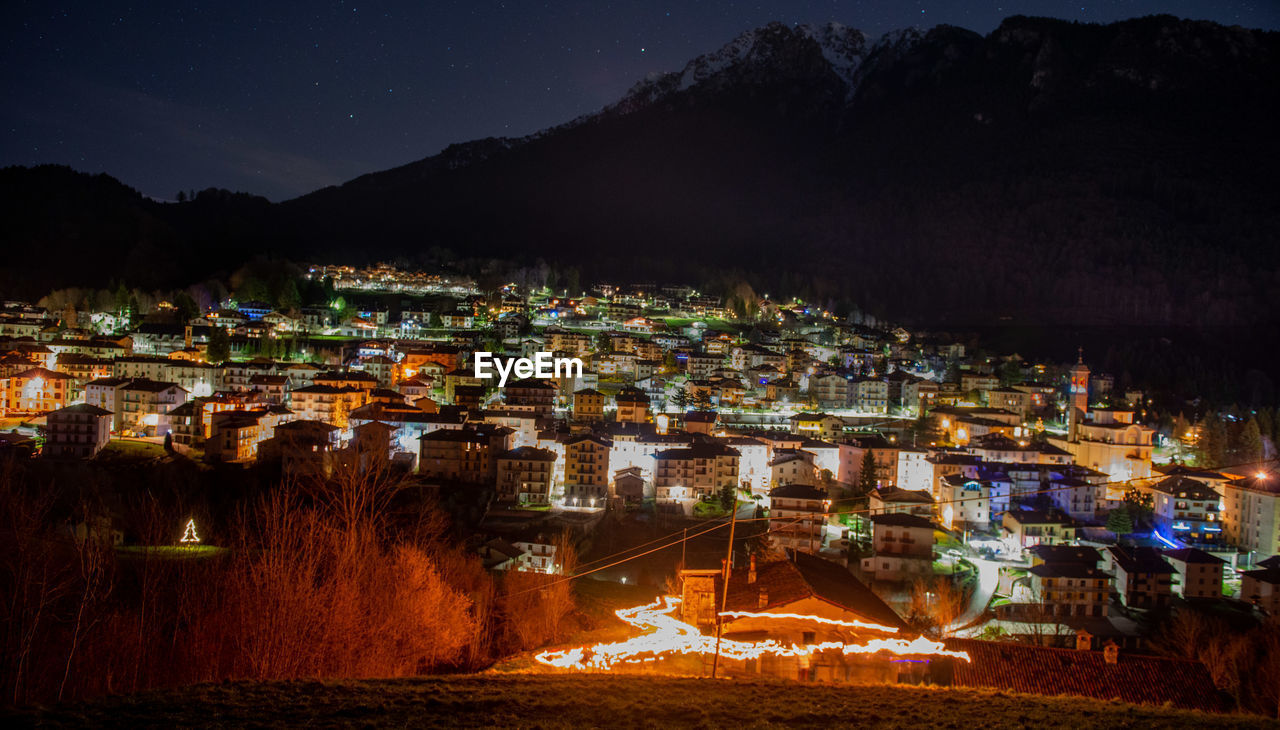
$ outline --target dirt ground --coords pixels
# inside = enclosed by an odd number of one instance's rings
[[[995,692],[878,685],[836,686],[779,682],[584,675],[567,676],[484,674],[383,681],[228,683],[110,698],[81,704],[24,710],[1,719],[7,727],[308,727],[531,727],[554,728],[615,727],[804,727],[1061,728],[1151,728],[1272,727],[1275,723],[1256,717],[1215,715],[1084,699],[1029,696]]]

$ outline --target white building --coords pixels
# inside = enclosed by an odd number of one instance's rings
[[[1222,523],[1227,542],[1242,550],[1262,556],[1269,556],[1280,553],[1280,471],[1273,469],[1225,483],[1223,491]]]

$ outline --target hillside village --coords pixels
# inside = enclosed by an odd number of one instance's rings
[[[1172,432],[1151,421],[1142,389],[1090,369],[1088,351],[1065,363],[1024,361],[1018,354],[985,355],[944,336],[835,314],[810,303],[757,297],[726,300],[683,286],[594,284],[580,296],[514,284],[482,290],[472,280],[379,267],[311,266],[303,285],[325,292],[322,304],[287,306],[231,296],[205,305],[117,296],[105,309],[68,302],[61,309],[8,301],[0,315],[0,449],[17,458],[100,460],[127,449],[267,472],[283,479],[327,478],[342,464],[376,462],[423,490],[455,495],[474,508],[466,542],[488,570],[563,574],[556,534],[588,539],[600,525],[653,524],[688,528],[734,521],[755,547],[873,589],[875,611],[891,611],[885,622],[929,618],[938,634],[961,640],[1018,638],[1049,647],[1147,649],[1171,607],[1186,605],[1260,620],[1280,610],[1280,472],[1274,468],[1268,414],[1237,426],[1236,463],[1206,463],[1215,424],[1179,422]],[[544,351],[585,365],[575,377],[511,379],[504,387],[475,376],[473,353],[520,359]],[[657,575],[679,569],[682,581],[719,572],[718,562],[700,555],[650,570],[618,568],[595,578],[657,584]],[[76,528],[101,531],[122,547],[137,538],[108,513]],[[930,604],[938,594],[952,597],[949,610]],[[745,568],[747,554],[734,552],[733,569]]]

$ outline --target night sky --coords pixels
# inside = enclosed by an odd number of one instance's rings
[[[902,0],[654,3],[589,1],[549,3],[503,2],[292,2],[285,0],[129,3],[10,1],[5,6],[0,55],[0,165],[59,163],[90,172],[106,172],[156,198],[172,199],[178,190],[215,186],[256,193],[278,200],[434,154],[447,144],[487,136],[519,136],[595,111],[618,98],[648,72],[677,70],[693,57],[717,48],[741,32],[774,20],[792,23],[838,21],[874,36],[895,28],[949,23],[987,34],[1009,15],[1024,14],[1103,22],[1160,12],[1258,28],[1280,28],[1280,2],[1227,0],[963,2]]]

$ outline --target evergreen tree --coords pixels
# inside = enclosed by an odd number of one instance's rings
[[[858,482],[860,490],[863,494],[869,492],[877,486],[876,469],[876,465],[873,453],[869,448],[865,452],[861,463]]]
[[[721,509],[728,511],[735,507],[736,499],[736,488],[731,485],[725,485],[720,491],[719,496]]]
[[[180,291],[174,298],[173,303],[179,324],[185,325],[186,323],[200,314],[198,306],[190,294],[185,291]]]
[[[563,273],[562,280],[562,285],[565,291],[566,296],[571,297],[576,297],[581,294],[580,281],[580,273],[578,267],[571,267]]]
[[[1236,460],[1243,462],[1253,462],[1260,461],[1263,456],[1263,444],[1259,424],[1255,418],[1250,418],[1241,431],[1237,449]]]
[[[127,306],[127,314],[130,328],[136,328],[142,319],[139,303],[136,295],[130,295]]]
[[[1198,462],[1200,466],[1218,467],[1226,464],[1230,446],[1229,435],[1226,425],[1218,415],[1214,413],[1209,415],[1201,424],[1201,433],[1198,451]]]
[[[699,389],[696,393],[692,400],[694,406],[699,410],[709,410],[712,405],[710,393],[707,390]]]
[[[296,311],[302,302],[301,295],[295,279],[290,278],[282,285],[281,290],[276,302],[280,311],[287,312]]]
[[[118,317],[122,319],[127,315],[130,299],[130,293],[122,281],[116,289],[113,295],[114,299],[114,309]]]
[[[947,366],[944,378],[946,382],[956,383],[960,382],[961,373],[958,361],[951,361]]]
[[[1275,441],[1274,432],[1275,426],[1274,413],[1271,407],[1263,407],[1258,410],[1257,417],[1258,425],[1261,436],[1265,439],[1269,438]]]
[[[1173,420],[1171,437],[1175,439],[1184,439],[1191,430],[1191,425],[1187,418],[1180,412]]]
[[[681,387],[676,390],[672,398],[672,401],[679,411],[684,412],[687,408],[690,402],[690,399],[686,390]]]
[[[230,339],[225,329],[221,327],[214,327],[210,333],[207,349],[206,360],[211,363],[222,363],[230,359]]]
[[[1107,518],[1106,529],[1119,537],[1133,532],[1134,528],[1132,517],[1127,506],[1121,506],[1111,511]]]
[[[1002,386],[1008,386],[1018,384],[1024,380],[1020,363],[1014,360],[1008,360],[1000,366],[999,376]]]

